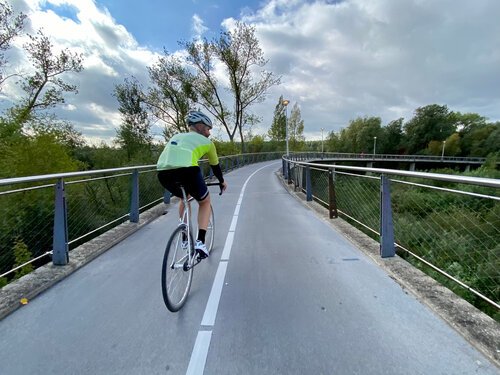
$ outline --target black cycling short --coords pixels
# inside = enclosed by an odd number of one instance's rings
[[[200,168],[196,166],[166,170],[162,170],[158,172],[158,178],[163,187],[169,191],[173,195],[182,198],[182,192],[179,185],[182,185],[187,193],[193,197],[198,201],[202,201],[207,197],[209,192],[202,175]]]

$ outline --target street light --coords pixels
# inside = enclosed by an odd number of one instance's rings
[[[377,137],[375,137],[377,136],[373,137],[374,141],[373,152],[374,156],[376,153],[376,141]]]
[[[443,160],[444,156],[445,146],[446,140],[444,140],[442,146],[442,153],[441,157]]]
[[[287,115],[287,105],[289,104],[289,100],[285,100],[287,99],[283,100],[282,99],[282,103],[285,108],[285,124],[286,142],[286,152],[287,158],[289,155],[289,143],[288,134]]]

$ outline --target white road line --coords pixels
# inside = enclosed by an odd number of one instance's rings
[[[223,252],[221,257],[221,261],[228,261],[229,259],[230,254],[234,238],[234,232],[229,232],[227,236]]]
[[[222,256],[216,274],[212,288],[202,320],[201,326],[214,326],[223,286],[229,258],[232,247],[240,208],[246,187],[249,181],[256,173],[265,168],[281,162],[278,162],[267,165],[256,170],[248,177],[243,186],[240,195],[227,236]],[[203,374],[211,338],[212,331],[199,330],[188,368],[186,374],[193,375]]]
[[[199,331],[196,340],[187,370],[185,375],[201,375],[203,374],[207,356],[210,344],[212,332],[210,331]]]
[[[220,261],[218,269],[214,281],[210,295],[206,307],[201,324],[203,326],[212,326],[214,325],[222,290],[228,262],[226,261]]]
[[[241,205],[242,204],[237,204],[234,214],[234,216],[238,216],[239,214],[240,209]]]
[[[234,216],[233,216],[229,231],[230,232],[234,232],[235,230],[238,218],[238,216],[236,215]]]

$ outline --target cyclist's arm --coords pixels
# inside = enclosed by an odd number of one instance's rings
[[[217,179],[218,179],[221,186],[222,191],[226,191],[227,185],[224,180],[223,175],[218,158],[215,146],[212,142],[212,144],[209,151],[207,155],[209,159],[209,163],[214,174]]]
[[[222,172],[220,165],[221,164],[217,164],[215,165],[211,165],[211,168],[215,176],[219,181],[219,183],[223,184],[224,182],[224,180]]]

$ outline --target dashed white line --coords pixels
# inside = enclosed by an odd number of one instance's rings
[[[221,257],[221,261],[228,261],[229,259],[230,253],[231,251],[234,238],[234,232],[229,232],[227,236],[223,252]]]
[[[218,269],[214,281],[210,295],[206,307],[201,324],[203,326],[212,326],[214,325],[222,290],[228,262],[226,261],[220,261]]]
[[[203,374],[207,356],[210,344],[212,332],[210,331],[199,331],[197,336],[186,374],[187,375],[201,375]]]
[[[265,168],[278,163],[272,163],[256,170],[248,177],[243,186],[233,216],[229,231],[228,232],[224,248],[207,304],[202,320],[201,326],[206,327],[214,326],[221,295],[230,254],[232,248],[237,222],[242,201],[246,187],[249,181],[256,173]],[[193,375],[203,375],[211,339],[212,331],[200,330],[197,337],[186,374]]]

